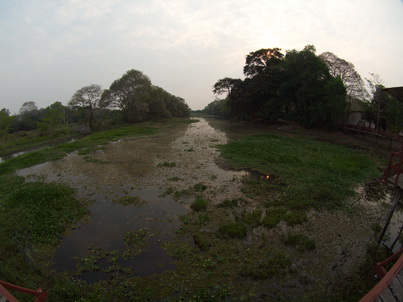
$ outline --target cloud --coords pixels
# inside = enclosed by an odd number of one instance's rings
[[[284,49],[301,49],[308,44],[314,44],[319,52],[330,51],[353,63],[365,77],[369,71],[379,73],[386,83],[397,86],[402,68],[400,50],[403,46],[403,3],[398,0],[335,1],[325,0],[285,0],[281,1],[261,0],[224,0],[206,1],[184,0],[85,0],[44,0],[34,1],[5,1],[0,12],[0,38],[4,47],[0,48],[0,55],[3,61],[0,79],[3,94],[0,107],[7,107],[9,102],[18,104],[28,100],[49,103],[55,100],[67,101],[75,91],[85,85],[96,83],[108,87],[110,83],[128,70],[133,68],[143,71],[157,85],[176,95],[184,97],[191,107],[202,108],[213,99],[211,87],[218,79],[227,76],[241,78],[245,55],[260,48],[277,47]],[[45,88],[48,82],[52,84],[52,90]],[[23,90],[18,89],[18,84],[28,88]]]

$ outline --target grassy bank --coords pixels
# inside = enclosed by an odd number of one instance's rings
[[[349,205],[348,200],[354,193],[354,189],[357,184],[363,183],[380,176],[375,160],[363,152],[337,145],[303,138],[274,135],[257,135],[247,137],[220,147],[222,154],[230,164],[239,168],[250,168],[268,175],[272,180],[262,187],[254,188],[253,181],[247,183],[244,190],[255,198],[256,195],[267,196],[265,200],[267,206],[285,206],[290,209],[307,211],[311,209],[317,209],[334,210],[347,209]],[[264,190],[256,193],[255,190]]]

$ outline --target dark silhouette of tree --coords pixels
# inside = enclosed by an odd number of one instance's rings
[[[365,87],[365,83],[364,82],[352,63],[338,57],[334,54],[330,52],[325,52],[318,56],[327,64],[330,74],[334,77],[340,77],[346,89],[347,94],[352,98],[354,98],[362,100],[366,100],[370,97]]]
[[[261,119],[265,121],[275,121],[283,118],[292,119],[307,127],[320,126],[330,127],[341,120],[346,108],[346,93],[343,83],[339,77],[333,77],[330,73],[326,63],[316,55],[314,46],[308,45],[302,51],[292,50],[283,55],[280,48],[274,48],[262,49],[249,53],[246,58],[244,69],[245,80],[226,78],[217,81],[213,87],[213,93],[227,93],[227,104],[230,109],[230,115],[234,118],[241,119]]]

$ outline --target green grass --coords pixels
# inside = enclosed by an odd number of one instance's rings
[[[274,277],[279,275],[283,276],[288,274],[288,273],[292,272],[291,266],[292,262],[290,257],[282,250],[277,250],[269,253],[263,258],[257,261],[250,263],[243,264],[239,273],[242,277],[249,278],[256,280],[263,280]]]
[[[219,231],[225,238],[242,239],[246,237],[248,230],[247,226],[244,223],[240,222],[233,222],[225,224],[219,227]]]
[[[310,139],[293,137],[284,137],[276,135],[256,135],[247,137],[220,147],[223,156],[233,165],[239,167],[246,167],[257,170],[263,173],[276,176],[274,183],[267,184],[254,180],[255,184],[249,184],[243,189],[245,194],[252,196],[272,194],[277,198],[270,198],[275,204],[287,205],[290,209],[306,211],[311,208],[332,210],[345,208],[348,197],[353,196],[353,186],[379,176],[375,161],[361,151],[350,149],[344,146],[321,142]]]
[[[297,250],[301,252],[305,252],[316,249],[316,244],[315,240],[311,239],[311,238],[304,234],[299,234],[289,233],[287,234],[282,236],[282,241],[285,245],[294,247]]]
[[[28,149],[37,148],[44,145],[55,144],[77,137],[77,134],[72,132],[72,127],[67,125],[65,126],[59,126],[56,128],[52,136],[45,135],[41,135],[40,130],[28,131],[22,131],[14,133],[1,137],[0,142],[0,156],[6,154],[10,154],[14,153]]]
[[[204,198],[200,197],[196,197],[196,198],[191,205],[192,210],[196,211],[196,212],[205,210],[207,209],[208,201]]]
[[[45,147],[16,157],[0,164],[0,174],[9,173],[13,172],[19,169],[28,167],[45,162],[60,159],[67,155],[69,153],[83,150],[82,154],[87,154],[100,148],[101,145],[104,145],[113,140],[116,140],[123,137],[129,138],[146,135],[154,134],[158,129],[151,127],[127,126],[129,127],[125,127],[94,133],[83,138],[75,140],[76,141],[61,144],[51,147]]]
[[[166,167],[171,168],[176,166],[176,163],[174,162],[168,162],[167,161],[163,162],[159,163],[158,162],[157,167]]]
[[[46,288],[49,293],[49,300],[59,301],[80,300],[84,293],[81,289],[62,276],[50,275],[46,268],[49,262],[49,254],[54,249],[67,228],[71,226],[87,213],[86,207],[73,197],[73,190],[63,185],[55,183],[26,183],[22,177],[18,177],[13,173],[19,169],[62,158],[69,153],[77,151],[81,154],[87,154],[99,149],[110,141],[124,137],[129,139],[137,136],[154,134],[158,129],[151,127],[128,126],[101,132],[97,132],[74,141],[53,146],[47,146],[8,160],[0,164],[0,227],[2,231],[0,235],[0,279],[13,283],[31,288]],[[9,137],[7,151],[20,150],[24,148],[55,143],[57,141],[44,137],[39,137],[34,133],[29,133],[25,136],[17,137]],[[33,301],[24,297],[18,297],[23,301]]]

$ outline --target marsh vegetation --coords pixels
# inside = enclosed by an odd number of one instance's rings
[[[380,161],[371,147],[359,149],[317,140],[313,135],[297,127],[262,127],[237,130],[238,125],[220,121],[199,118],[194,120],[148,123],[96,133],[70,142],[42,148],[0,163],[1,241],[0,278],[27,287],[43,287],[49,292],[51,301],[102,301],[191,300],[196,301],[249,300],[320,301],[357,300],[372,284],[368,249],[374,241],[379,230],[373,225],[383,221],[386,209],[382,189],[376,190],[378,197],[373,200],[367,197],[371,190],[356,188],[372,188],[371,181],[379,177]]]

